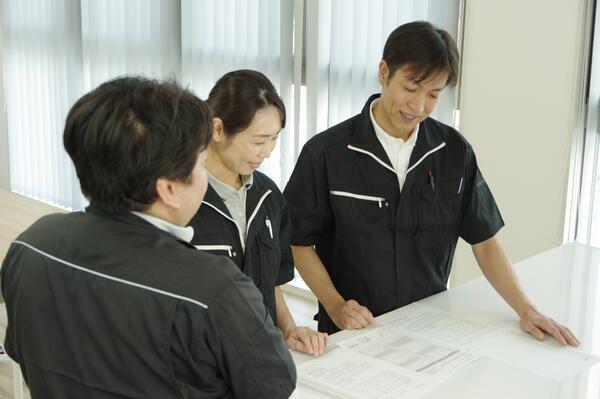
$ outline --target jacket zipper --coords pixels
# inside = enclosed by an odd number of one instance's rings
[[[364,200],[377,202],[379,206],[379,208],[382,208],[382,203],[385,202],[385,198],[381,197],[370,196],[358,194],[342,191],[337,191],[333,190],[332,189],[331,194],[341,196],[359,199]]]
[[[230,258],[231,256],[232,258],[232,251],[233,247],[229,245],[195,245],[196,249],[200,250],[211,251],[211,250],[218,251],[227,251]]]

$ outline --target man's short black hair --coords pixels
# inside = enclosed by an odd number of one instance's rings
[[[382,58],[386,63],[389,69],[388,79],[392,78],[395,72],[400,68],[407,67],[412,74],[411,79],[417,83],[425,81],[441,72],[448,72],[447,86],[454,87],[458,81],[459,59],[458,50],[455,42],[448,32],[438,28],[426,21],[414,21],[400,26],[390,33],[385,44]]]
[[[111,213],[121,213],[131,210],[144,211],[157,199],[156,180],[161,177],[188,182],[200,152],[206,148],[212,136],[212,114],[207,104],[173,81],[162,82],[139,77],[122,77],[104,83],[78,100],[68,113],[63,138],[64,146],[73,161],[83,193],[93,206]]]

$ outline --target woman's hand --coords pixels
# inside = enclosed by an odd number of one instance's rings
[[[315,331],[307,327],[295,327],[286,334],[285,339],[286,343],[290,349],[311,354],[315,357],[317,357],[322,354],[328,342],[328,334]]]

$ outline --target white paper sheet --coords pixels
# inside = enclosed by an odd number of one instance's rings
[[[396,398],[413,397],[417,392],[421,394],[439,384],[457,372],[477,361],[479,356],[468,351],[470,347],[497,331],[497,328],[451,316],[447,313],[424,305],[414,304],[393,315],[388,314],[378,318],[378,326],[365,330],[362,334],[338,343],[339,347],[331,351],[321,358],[309,361],[299,366],[299,381],[318,397],[320,392],[328,397],[357,398]]]
[[[430,340],[413,335],[396,326],[382,326],[357,337],[341,341],[338,345],[353,351],[394,364],[417,373],[422,377],[429,379],[433,378],[442,379],[476,361],[478,356],[474,354],[464,352],[452,347],[440,345]]]
[[[422,304],[414,303],[409,306],[394,314],[389,314],[382,316],[378,319],[379,323],[386,326],[396,326],[410,333],[425,337],[440,344],[449,345],[462,350],[467,349],[486,337],[499,331],[500,330],[496,327],[452,316],[450,314]]]
[[[430,386],[419,378],[418,374],[380,360],[343,348],[337,348],[321,357],[302,364],[298,367],[299,375],[299,384],[307,385],[312,392],[326,392],[328,397],[335,397],[353,399],[374,398],[372,399],[412,398],[425,392]]]

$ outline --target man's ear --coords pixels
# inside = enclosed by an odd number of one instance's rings
[[[166,205],[171,208],[177,209],[181,208],[181,202],[178,195],[178,189],[176,181],[162,177],[157,179],[156,184],[156,189],[159,199]]]
[[[379,64],[379,67],[378,76],[381,86],[383,86],[387,85],[387,83],[389,75],[389,68],[386,62],[387,61],[381,60]]]
[[[226,138],[226,134],[225,134],[223,122],[220,118],[216,117],[212,117],[213,127],[213,132],[212,137],[213,141],[219,143],[224,142]]]

